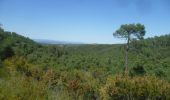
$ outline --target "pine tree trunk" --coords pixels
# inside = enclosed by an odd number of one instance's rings
[[[128,49],[127,51],[128,45],[126,45],[126,49],[125,56],[125,71],[129,70],[128,69]]]
[[[126,46],[125,59],[125,72],[128,72],[128,55],[129,47],[130,35],[128,35],[128,38]]]

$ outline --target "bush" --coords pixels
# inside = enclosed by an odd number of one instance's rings
[[[97,84],[95,79],[92,77],[91,73],[86,72],[78,70],[73,70],[68,72],[64,71],[60,74],[60,79],[57,81],[59,81],[57,86],[60,87],[57,89],[61,91],[59,92],[63,92],[63,91],[69,95],[68,98],[70,98],[74,100],[80,100],[78,99],[85,100],[91,100],[98,97],[96,97],[97,95],[97,88],[98,84]]]
[[[48,99],[48,91],[44,83],[39,81],[37,81],[31,78],[20,76],[22,77],[12,77],[7,80],[4,80],[0,82],[0,100],[46,100],[47,97]]]
[[[146,72],[143,66],[141,65],[137,65],[131,69],[130,72],[131,76],[140,75],[144,75]]]
[[[106,84],[100,89],[100,93],[103,99],[106,100],[114,99],[115,100],[163,100],[170,99],[170,84],[167,82],[163,80],[161,80],[153,76],[142,76],[132,77],[120,75],[116,75],[118,76],[112,76],[108,77]]]

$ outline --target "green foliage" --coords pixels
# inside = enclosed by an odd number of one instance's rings
[[[117,30],[116,31],[113,35],[117,37],[123,38],[127,38],[125,39],[130,38],[130,40],[134,38],[135,37],[138,39],[143,39],[143,37],[145,34],[145,29],[144,25],[142,25],[138,23],[139,24],[127,24],[121,25],[119,29]]]
[[[45,84],[39,81],[34,80],[27,77],[22,77],[23,76],[19,77],[12,77],[7,80],[4,80],[0,82],[0,99],[3,100],[36,100],[34,99],[39,100],[46,100],[47,97],[48,99],[48,92],[45,86]]]
[[[167,82],[163,80],[161,80],[153,76],[132,77],[119,75],[115,75],[117,76],[112,76],[108,77],[106,84],[100,89],[100,93],[101,95],[103,100],[166,100],[170,99],[170,84]]]
[[[14,55],[14,51],[13,50],[10,46],[8,46],[4,47],[3,50],[2,48],[0,54],[1,56],[2,61],[3,60],[7,58],[12,57]]]
[[[90,45],[44,45],[36,43],[28,38],[19,35],[13,32],[7,32],[0,28],[0,99],[4,100],[28,100],[32,99],[43,100],[86,100],[119,99],[135,99],[140,100],[149,99],[153,100],[158,99],[169,99],[170,81],[170,39],[170,35],[168,35],[140,40],[135,40],[130,43],[131,47],[129,54],[129,67],[130,71],[129,76],[123,76],[124,56],[124,45],[119,44],[109,45],[100,45],[96,44]],[[132,29],[132,27],[127,27],[127,30]]]
[[[129,67],[128,61],[129,63],[128,58],[129,58],[128,56],[128,52],[130,48],[129,49],[131,41],[134,40],[139,40],[143,39],[143,37],[145,34],[145,26],[138,23],[139,24],[125,24],[120,26],[120,28],[113,33],[113,36],[121,38],[125,38],[127,41],[126,45],[125,48],[126,46],[125,52],[126,50],[125,55],[125,71],[128,72],[128,65]]]
[[[141,65],[137,65],[130,70],[130,74],[134,76],[137,75],[144,75],[146,72],[143,66]]]

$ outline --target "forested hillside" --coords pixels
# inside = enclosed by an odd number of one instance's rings
[[[48,100],[108,100],[123,100],[133,100],[166,100],[170,99],[170,35],[166,35],[158,37],[150,38],[142,40],[136,40],[131,43],[129,57],[129,73],[128,77],[123,74],[124,70],[124,52],[125,44],[102,45],[98,44],[85,45],[87,44],[77,45],[53,45],[45,45],[37,43],[30,39],[17,34],[14,32],[8,32],[0,28],[0,99],[5,100]]]

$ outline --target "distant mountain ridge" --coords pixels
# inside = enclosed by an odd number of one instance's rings
[[[62,41],[53,40],[41,39],[32,39],[36,42],[42,44],[85,44],[81,42],[76,42]]]

